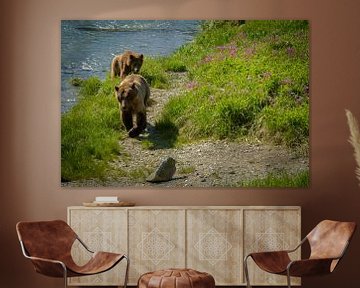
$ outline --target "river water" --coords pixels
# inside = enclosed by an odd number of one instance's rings
[[[136,52],[142,53],[146,56],[163,56],[171,53],[185,43],[191,41],[200,28],[200,21],[188,20],[104,20],[63,20],[61,23],[61,109],[62,113],[68,111],[76,102],[78,89],[69,83],[70,78],[78,77],[85,79],[91,76],[98,76],[101,80],[105,79],[106,75],[110,70],[110,65],[112,58],[126,50],[132,50]]]

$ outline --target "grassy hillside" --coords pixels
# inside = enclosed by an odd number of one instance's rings
[[[206,21],[194,41],[180,48],[170,56],[161,58],[146,58],[141,73],[153,87],[166,89],[169,85],[168,71],[189,73],[188,90],[185,94],[172,98],[165,107],[155,126],[156,130],[161,137],[169,138],[174,146],[202,139],[236,139],[251,138],[283,145],[308,153],[309,121],[309,29],[307,21],[247,21],[244,26],[235,21]],[[95,77],[82,81],[78,104],[62,116],[61,128],[62,138],[61,154],[62,160],[62,181],[105,177],[109,167],[108,162],[119,154],[121,148],[117,142],[126,134],[120,122],[118,105],[113,90],[115,83],[108,78],[103,82]],[[175,137],[171,131],[176,131]]]
[[[203,31],[192,44],[182,47],[173,55],[163,60],[165,68],[169,70],[180,67],[189,72],[191,81],[188,85],[191,89],[188,93],[172,99],[165,109],[156,126],[160,129],[164,129],[175,124],[180,132],[179,141],[184,142],[208,137],[219,138],[238,138],[244,136],[254,136],[260,139],[286,145],[293,148],[308,145],[309,127],[309,30],[307,21],[249,21],[244,25],[240,26],[233,22],[205,22]]]

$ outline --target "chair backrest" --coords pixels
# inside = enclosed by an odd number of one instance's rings
[[[309,242],[311,250],[310,258],[334,258],[341,257],[345,251],[355,231],[356,227],[356,223],[352,222],[342,222],[327,220],[322,221],[306,236]],[[332,270],[336,267],[337,261],[332,266]]]
[[[69,256],[72,246],[77,237],[74,231],[67,224],[67,223],[61,220],[56,220],[52,221],[28,222],[21,222],[17,223],[16,228],[19,240],[23,243],[27,253],[31,256],[36,257],[61,260]]]

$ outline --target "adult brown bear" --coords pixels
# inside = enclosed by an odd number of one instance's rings
[[[119,75],[121,79],[123,79],[128,75],[132,73],[138,73],[143,63],[143,58],[144,58],[143,54],[139,54],[131,51],[126,51],[122,54],[118,55],[113,58],[111,65],[111,79],[115,79],[113,78]]]
[[[145,79],[141,76],[136,74],[131,74],[124,79],[119,85],[114,87],[116,91],[115,93],[120,105],[121,117],[126,129],[128,132],[129,137],[137,137],[146,127],[146,108],[150,95],[150,89],[148,84]],[[134,126],[133,120],[134,116],[136,119],[136,125]]]

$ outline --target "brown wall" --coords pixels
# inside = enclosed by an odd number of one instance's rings
[[[50,279],[33,273],[31,265],[22,258],[15,232],[15,223],[20,220],[66,219],[66,207],[91,200],[96,195],[115,194],[126,200],[134,201],[139,205],[302,205],[303,234],[310,230],[314,224],[323,219],[356,220],[360,225],[360,188],[354,174],[355,163],[350,144],[346,141],[349,135],[344,109],[349,107],[360,120],[360,2],[356,0],[291,0],[251,0],[247,1],[235,0],[108,0],[98,1],[2,0],[0,6],[1,55],[0,130],[1,134],[0,149],[0,197],[1,201],[0,232],[0,287],[62,287],[62,281]],[[253,19],[284,18],[309,19],[311,24],[311,186],[307,189],[91,189],[60,189],[60,19],[91,19],[177,19],[220,18]],[[359,267],[357,261],[360,257],[360,237],[358,231],[348,252],[335,274],[328,277],[304,279],[303,287],[344,287],[359,287],[357,283]]]

